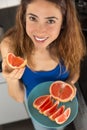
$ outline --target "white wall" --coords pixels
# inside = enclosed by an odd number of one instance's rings
[[[0,0],[0,9],[5,8],[6,8],[19,5],[20,4],[20,0]]]

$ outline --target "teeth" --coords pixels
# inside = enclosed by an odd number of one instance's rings
[[[43,41],[47,39],[47,37],[43,38],[41,38],[35,37],[35,39],[39,41]]]

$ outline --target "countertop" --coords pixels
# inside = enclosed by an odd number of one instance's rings
[[[1,72],[0,73],[0,84],[5,83],[6,83],[6,81]]]

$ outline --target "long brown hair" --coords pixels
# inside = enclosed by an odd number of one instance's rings
[[[53,47],[54,47],[56,53],[56,57],[57,55],[59,59],[63,60],[64,63],[67,68],[72,73],[77,72],[78,69],[79,71],[80,63],[80,62],[82,58],[85,54],[86,50],[85,44],[85,40],[81,29],[80,23],[77,16],[77,12],[73,0],[46,0],[54,3],[60,7],[63,17],[63,23],[62,28],[60,34],[57,39],[52,43],[54,44],[49,45],[49,49],[50,53]],[[6,35],[6,36],[10,36],[12,39],[16,54],[22,56],[27,56],[27,53],[30,57],[33,49],[33,43],[32,41],[27,34],[25,29],[26,23],[25,19],[26,11],[28,4],[35,0],[21,0],[21,3],[19,7],[18,8],[16,17],[16,21],[15,25]],[[52,54],[51,52],[50,54]]]

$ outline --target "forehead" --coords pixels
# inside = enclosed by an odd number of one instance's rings
[[[56,15],[62,15],[61,9],[58,7],[58,5],[52,2],[51,2],[44,0],[33,0],[32,2],[28,4],[27,8],[26,13],[32,12],[33,13],[44,14],[51,15],[49,14]]]

